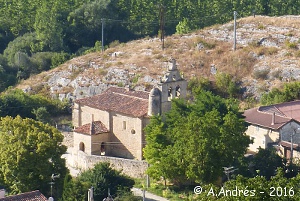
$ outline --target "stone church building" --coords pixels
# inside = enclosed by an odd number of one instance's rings
[[[142,160],[143,156],[142,150],[146,143],[144,129],[149,122],[151,115],[161,114],[171,109],[171,99],[180,97],[185,99],[187,90],[187,81],[181,76],[174,59],[168,66],[168,69],[158,86],[153,88],[150,92],[142,91],[135,91],[124,88],[116,87],[111,87],[102,93],[92,97],[76,100],[73,108],[72,119],[74,127],[74,150],[84,152],[89,155],[102,155],[120,157],[124,158]]]

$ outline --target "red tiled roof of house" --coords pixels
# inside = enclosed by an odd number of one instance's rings
[[[0,198],[0,201],[47,201],[47,199],[39,190],[35,190],[37,191],[28,192],[17,195],[14,195],[3,198]]]
[[[279,145],[280,145],[284,147],[289,148],[291,147],[291,142],[281,141],[280,140]],[[299,149],[299,144],[297,144],[293,143],[293,149]]]
[[[115,87],[111,87],[105,91],[101,94],[92,97],[76,100],[75,102],[91,107],[102,110],[109,111],[113,111],[129,115],[136,117],[141,117],[147,115],[148,109],[148,104],[149,92],[143,91],[131,91],[124,88]]]
[[[273,105],[275,107],[283,114],[287,117],[293,118],[294,119],[298,121],[300,121],[300,100],[296,100],[298,101],[287,102],[279,104]]]
[[[94,121],[94,122],[83,125],[75,129],[74,131],[78,133],[93,135],[98,134],[104,133],[108,133],[109,131],[104,124],[100,121]]]
[[[245,121],[252,124],[277,130],[289,122],[292,121],[292,118],[287,118],[289,117],[282,116],[275,112],[274,124],[272,124],[273,118],[273,111],[272,113],[270,112],[261,111],[260,107],[258,108],[254,108],[244,111]]]

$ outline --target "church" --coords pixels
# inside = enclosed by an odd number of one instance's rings
[[[113,87],[109,88],[101,94],[86,98],[75,100],[72,115],[72,121],[75,128],[73,134],[74,138],[73,145],[75,151],[82,151],[89,155],[99,155],[119,157],[123,158],[141,160],[143,159],[143,153],[142,151],[146,144],[144,129],[149,122],[152,115],[160,115],[170,110],[171,106],[171,100],[174,98],[185,98],[187,91],[187,81],[181,76],[176,64],[174,58],[169,64],[166,72],[158,85],[153,88],[150,92],[142,91],[135,91],[127,88]]]

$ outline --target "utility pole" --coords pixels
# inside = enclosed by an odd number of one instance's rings
[[[165,9],[164,11],[164,7],[161,3],[159,10],[160,20],[160,32],[162,44],[162,50],[164,50],[164,33],[165,19],[164,15]]]
[[[102,48],[102,52],[104,52],[104,20],[105,19],[101,18],[102,30],[102,38],[101,42]]]
[[[238,12],[234,11],[234,43],[233,50],[236,50],[236,19],[237,13]]]

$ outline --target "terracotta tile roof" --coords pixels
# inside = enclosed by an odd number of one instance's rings
[[[143,91],[131,91],[124,88],[115,87],[111,87],[101,94],[91,97],[77,100],[74,102],[84,105],[98,109],[108,111],[113,111],[129,115],[136,117],[141,117],[147,115],[148,109],[148,104],[149,92]]]
[[[93,135],[98,134],[105,133],[109,132],[109,131],[104,124],[100,121],[94,121],[94,122],[83,125],[75,129],[74,131],[78,133]]]
[[[28,192],[17,195],[9,196],[4,198],[0,198],[0,201],[47,201],[47,199],[39,190],[35,190],[37,191]]]
[[[261,126],[277,130],[289,122],[292,121],[292,118],[287,117],[279,115],[275,112],[274,125],[272,125],[273,112],[269,112],[261,111],[259,106],[259,108],[254,108],[244,111],[245,121],[252,124]]]
[[[294,119],[298,121],[300,121],[300,100],[296,100],[298,101],[287,102],[279,104],[274,105],[277,109],[287,117],[293,118]]]
[[[291,147],[291,142],[290,142],[283,141],[279,142],[279,146],[280,145],[284,147],[289,148]],[[299,144],[293,143],[293,149],[299,149]]]

